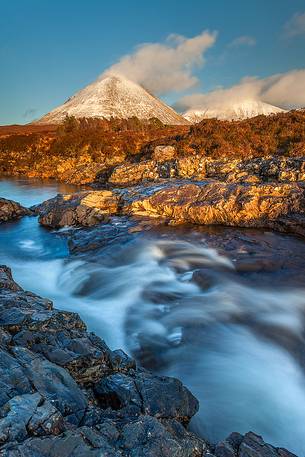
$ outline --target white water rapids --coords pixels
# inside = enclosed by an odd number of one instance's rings
[[[261,284],[259,275],[256,282],[247,282],[235,274],[234,259],[207,245],[203,236],[190,241],[172,230],[170,238],[163,234],[147,237],[135,238],[122,249],[93,260],[89,256],[69,257],[65,240],[56,233],[39,227],[36,218],[25,218],[20,221],[0,225],[0,262],[11,267],[16,280],[25,288],[53,300],[56,307],[78,312],[91,330],[103,338],[111,348],[122,348],[133,355],[149,369],[180,378],[200,401],[200,410],[191,425],[198,433],[212,441],[220,440],[233,431],[246,432],[251,430],[262,435],[266,441],[277,446],[285,447],[299,455],[305,455],[305,331],[305,281],[292,286],[285,282],[285,266],[277,279],[271,275]],[[56,194],[57,185],[3,180],[0,184],[0,196],[12,198],[28,206]],[[287,243],[293,243],[291,249],[301,249],[303,241],[287,237]],[[204,284],[192,279],[193,271],[203,270]],[[282,243],[286,240],[282,235],[277,235]]]

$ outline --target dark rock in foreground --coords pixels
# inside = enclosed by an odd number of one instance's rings
[[[275,448],[267,444],[257,435],[248,432],[244,437],[236,433],[210,449],[204,441],[187,430],[187,424],[198,408],[198,402],[188,390],[177,379],[153,375],[145,370],[136,367],[136,363],[121,350],[111,351],[101,339],[86,331],[86,327],[77,314],[54,309],[51,302],[23,289],[14,282],[9,268],[0,266],[0,455],[7,457],[81,457],[89,456],[128,457],[199,457],[203,456],[230,457],[292,457],[288,451]]]
[[[92,333],[87,333],[85,325],[75,313],[54,310],[51,302],[24,290],[15,283],[8,267],[0,267],[0,432],[1,456],[51,456],[55,457],[96,455],[123,456],[135,455],[142,456],[170,455],[185,456],[200,456],[206,447],[204,442],[187,431],[185,427],[198,408],[198,402],[188,390],[177,380],[173,378],[154,376],[148,372],[136,367],[135,361],[121,351],[111,351],[103,341]]]
[[[23,217],[23,216],[32,214],[30,210],[22,206],[18,203],[14,201],[5,199],[6,198],[0,198],[0,223],[5,222]]]

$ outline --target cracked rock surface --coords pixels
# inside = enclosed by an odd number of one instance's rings
[[[289,451],[266,444],[262,438],[250,432],[243,436],[235,432],[217,445],[211,445],[188,430],[188,423],[198,409],[198,401],[179,380],[170,377],[156,376],[137,366],[135,361],[121,350],[111,351],[103,340],[86,331],[86,327],[77,314],[54,309],[51,301],[24,290],[14,281],[10,269],[1,265],[0,273],[0,457],[83,457],[87,456],[128,457],[200,457],[204,456],[227,457],[293,457]]]

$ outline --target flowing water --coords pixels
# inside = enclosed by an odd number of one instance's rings
[[[190,424],[196,432],[213,441],[221,439],[233,431],[245,432],[250,430],[263,435],[264,439],[275,445],[285,447],[301,455],[305,455],[305,276],[305,242],[295,237],[260,231],[223,228],[156,228],[146,232],[128,231],[130,222],[124,219],[114,219],[111,226],[117,235],[111,238],[110,246],[102,242],[105,236],[103,230],[73,230],[74,245],[86,236],[94,238],[98,247],[92,252],[70,255],[64,231],[52,231],[39,226],[36,217],[27,217],[18,221],[0,225],[0,262],[11,267],[16,280],[25,288],[52,299],[57,307],[79,312],[90,328],[106,340],[112,348],[124,348],[146,367],[156,372],[176,376],[184,382],[200,401],[200,411]],[[49,182],[3,179],[0,183],[0,196],[16,200],[28,207],[60,192],[68,192],[72,188]]]

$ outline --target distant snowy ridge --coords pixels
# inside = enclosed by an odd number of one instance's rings
[[[139,85],[121,76],[113,75],[103,79],[99,79],[85,87],[70,98],[62,105],[59,106],[34,123],[45,124],[60,123],[67,115],[79,118],[83,117],[90,118],[103,118],[107,119],[114,118],[127,119],[135,116],[140,119],[145,120],[153,117],[157,118],[165,124],[177,125],[182,124],[188,124],[188,121],[160,100],[152,95]]]
[[[218,106],[214,108],[198,109],[191,109],[185,112],[183,115],[187,120],[193,123],[197,123],[206,118],[216,118],[220,120],[240,120],[253,117],[260,115],[269,115],[284,112],[286,111],[278,107],[256,100],[243,100],[245,101],[233,103],[234,104],[228,105]]]

